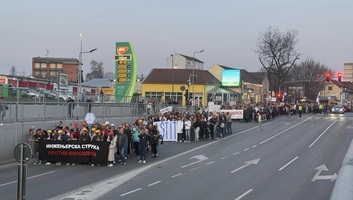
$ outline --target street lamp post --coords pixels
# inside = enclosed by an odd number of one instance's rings
[[[200,50],[202,51],[193,52],[193,69],[192,78],[193,76],[192,83],[193,88],[192,86],[193,92],[193,99],[192,106],[195,106],[195,87],[194,89],[195,82],[195,54],[197,53],[201,53],[205,51],[206,50]]]
[[[78,104],[81,92],[81,86],[82,70],[82,54],[85,53],[92,53],[92,52],[97,50],[97,48],[92,49],[89,51],[84,51],[83,53],[82,48],[82,34],[80,34],[80,45],[81,43],[80,47],[79,60],[78,71],[77,75],[78,73],[78,88],[76,102],[77,100],[77,107],[78,105]]]

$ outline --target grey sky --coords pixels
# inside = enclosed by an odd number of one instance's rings
[[[192,56],[193,52],[205,49],[204,53],[196,54],[197,58],[203,61],[205,69],[217,64],[246,69],[250,71],[258,71],[261,66],[254,51],[260,32],[265,31],[268,26],[278,27],[282,33],[290,29],[299,30],[297,49],[301,54],[301,60],[310,57],[336,71],[343,71],[343,63],[348,62],[353,62],[353,53],[352,49],[353,39],[353,13],[351,9],[353,5],[353,1],[343,0],[330,1],[326,0],[225,0],[216,1],[212,0],[180,0],[176,1],[162,0],[136,0],[132,1],[110,0],[103,1],[81,0],[70,1],[66,0],[56,1],[14,1],[2,1],[0,9],[0,73],[8,75],[11,66],[15,66],[21,75],[24,70],[27,75],[31,74],[32,57],[41,56],[46,56],[46,49],[50,50],[48,57],[57,57],[78,58],[80,49],[80,33],[83,33],[83,52],[97,47],[98,50],[90,54],[83,54],[84,73],[88,73],[90,60],[103,61],[105,71],[114,72],[114,57],[115,43],[121,41],[128,41],[132,43],[137,57],[138,74],[148,74],[152,68],[158,68],[165,67],[167,57],[174,52]]]

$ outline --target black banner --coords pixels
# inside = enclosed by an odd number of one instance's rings
[[[90,142],[76,141],[40,141],[39,146],[39,159],[51,162],[77,163],[84,163],[99,164],[106,165],[108,160],[109,142],[94,141]]]

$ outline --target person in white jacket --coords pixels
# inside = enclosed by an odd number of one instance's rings
[[[116,143],[117,137],[115,136],[114,135],[112,130],[110,130],[108,134],[107,142],[110,142],[108,154],[108,167],[112,167],[113,165],[114,159],[115,161],[115,155]]]
[[[190,134],[191,122],[189,118],[187,117],[186,116],[184,124],[185,128],[185,132],[186,138],[185,142],[191,143],[190,142],[191,138]]]

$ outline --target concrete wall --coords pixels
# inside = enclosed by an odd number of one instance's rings
[[[14,149],[17,144],[23,142],[27,142],[31,147],[33,144],[27,140],[29,139],[28,130],[33,126],[35,126],[35,129],[41,128],[46,130],[54,127],[59,120],[48,121],[44,121],[36,120],[37,121],[25,122],[20,122],[4,123],[0,128],[0,147],[1,151],[0,156],[0,164],[3,164],[15,161],[14,156]],[[109,121],[117,126],[122,123],[123,120],[126,120],[130,124],[134,123],[138,117],[115,117],[113,118],[97,118],[98,122],[104,123],[105,121]],[[64,125],[72,124],[76,122],[80,125],[85,119],[80,119],[78,120],[62,120]]]

